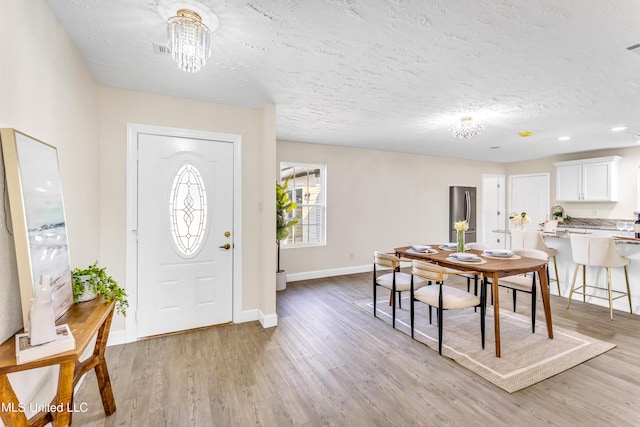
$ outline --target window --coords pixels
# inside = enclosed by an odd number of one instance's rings
[[[293,227],[287,239],[281,242],[284,247],[318,246],[325,244],[326,200],[326,166],[317,164],[281,163],[280,168],[280,179],[283,184],[289,178],[288,189],[291,200],[297,203],[297,208],[289,214],[298,218],[298,224]]]
[[[186,258],[193,257],[197,252],[203,240],[205,232],[207,213],[207,197],[203,179],[199,171],[194,164],[186,161],[175,174],[172,185],[169,202],[169,211],[172,239],[179,253]]]

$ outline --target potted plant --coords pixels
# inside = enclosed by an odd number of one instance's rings
[[[72,270],[72,283],[74,303],[83,302],[96,298],[99,294],[103,296],[107,302],[114,300],[116,301],[116,308],[118,313],[126,316],[126,310],[129,305],[125,291],[118,284],[113,278],[106,273],[106,267],[99,267],[97,261],[85,269],[76,268]]]
[[[288,192],[288,186],[289,178],[282,184],[276,181],[276,232],[277,254],[277,265],[276,290],[282,290],[286,289],[286,278],[285,271],[280,269],[280,251],[281,241],[286,239],[289,235],[289,228],[296,225],[299,222],[296,216],[290,217],[289,213],[294,210],[297,206],[290,198]]]

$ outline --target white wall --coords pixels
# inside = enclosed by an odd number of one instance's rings
[[[482,173],[504,174],[504,164],[401,153],[284,141],[277,141],[277,170],[280,162],[302,162],[327,164],[327,245],[322,247],[296,248],[283,249],[281,255],[281,266],[295,279],[295,274],[337,269],[348,271],[351,267],[370,266],[373,250],[391,250],[395,247],[414,243],[419,244],[448,241],[449,213],[449,185],[473,186],[478,188],[478,207],[482,202]],[[483,220],[479,215],[478,224]]]
[[[0,103],[0,127],[11,127],[57,147],[65,206],[70,253],[72,265],[85,265],[98,257],[99,243],[99,170],[94,166],[98,164],[99,144],[98,86],[56,19],[43,1],[2,0],[2,10],[0,14],[0,92],[2,99]],[[0,341],[4,341],[22,327],[18,282],[13,241],[5,225],[11,226],[0,208]],[[51,398],[57,369],[45,369],[9,375],[19,397],[26,401]]]

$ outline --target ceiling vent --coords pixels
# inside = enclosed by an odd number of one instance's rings
[[[637,44],[627,47],[627,51],[628,50],[639,55],[640,55],[640,43],[637,43]]]
[[[162,55],[171,55],[171,51],[169,47],[166,45],[155,43],[153,43],[153,45],[154,53]]]

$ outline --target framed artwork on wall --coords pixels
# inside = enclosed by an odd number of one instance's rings
[[[71,274],[66,226],[57,152],[55,147],[15,130],[0,128],[0,137],[4,161],[13,235],[14,240],[24,326],[27,331],[31,299],[35,297],[40,289],[40,278],[44,275],[49,276],[56,320],[69,309],[73,303]]]

